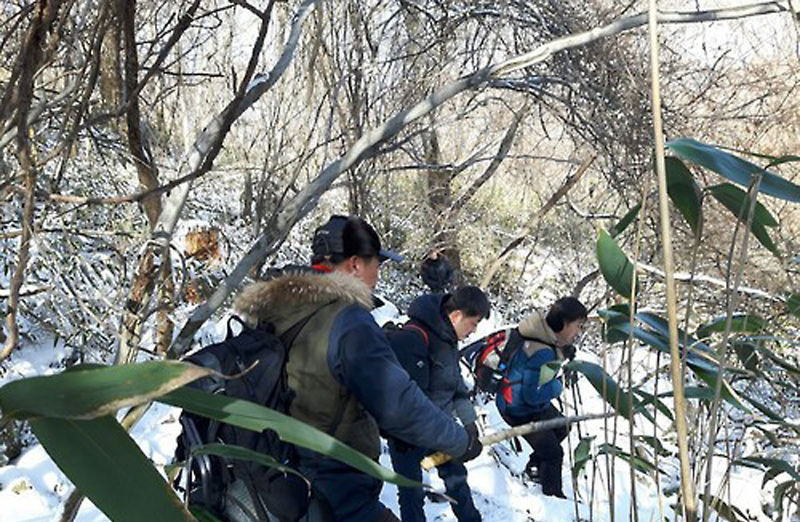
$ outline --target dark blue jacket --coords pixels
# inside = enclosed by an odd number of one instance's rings
[[[437,449],[453,455],[460,455],[465,451],[467,440],[464,430],[452,421],[452,417],[437,409],[430,407],[430,401],[422,392],[400,365],[382,330],[367,311],[354,304],[342,310],[335,320],[330,333],[328,364],[333,375],[358,398],[368,412],[374,417],[382,431],[417,446]],[[455,362],[457,371],[457,351]]]
[[[475,422],[476,416],[468,397],[468,390],[462,378],[459,365],[458,339],[450,321],[443,311],[442,305],[447,296],[439,294],[429,294],[421,296],[413,301],[408,312],[410,323],[421,327],[427,334],[427,343],[421,333],[412,329],[405,329],[391,334],[391,346],[401,364],[408,372],[411,377],[434,403],[443,411],[458,416],[464,424]]]

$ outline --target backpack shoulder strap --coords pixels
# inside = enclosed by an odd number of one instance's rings
[[[279,336],[281,341],[288,349],[294,342],[301,331],[307,324],[319,311],[333,303],[335,301],[331,301],[317,308],[310,314],[302,318],[282,334]]]
[[[402,329],[413,331],[417,332],[423,339],[425,346],[428,347],[429,345],[429,335],[425,328],[418,324],[412,321],[407,321],[402,327]]]

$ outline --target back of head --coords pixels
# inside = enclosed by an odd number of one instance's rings
[[[312,264],[327,263],[335,265],[352,256],[357,256],[366,258],[377,257],[382,261],[386,259],[401,259],[396,254],[382,250],[379,236],[372,226],[361,217],[355,216],[334,215],[326,223],[315,230],[312,242]]]
[[[583,319],[585,320],[588,316],[588,311],[584,305],[575,297],[562,297],[553,303],[548,312],[546,318],[546,322],[555,333],[560,332],[566,324],[576,320]]]
[[[433,252],[423,261],[420,267],[420,272],[424,283],[430,287],[433,292],[438,293],[445,291],[453,281],[453,269],[447,257],[442,254],[437,252]]]
[[[479,288],[475,286],[464,286],[459,288],[448,297],[443,304],[444,311],[445,315],[455,311],[461,311],[464,316],[471,317],[478,316],[482,318],[488,318],[490,313],[491,306],[488,298],[484,292]]]

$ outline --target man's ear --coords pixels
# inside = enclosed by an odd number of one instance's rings
[[[448,317],[450,320],[452,324],[456,324],[457,322],[463,318],[463,312],[460,310],[455,310],[448,313]]]
[[[351,256],[351,257],[344,259],[340,264],[344,272],[353,275],[356,273],[358,266],[357,267],[358,256]]]

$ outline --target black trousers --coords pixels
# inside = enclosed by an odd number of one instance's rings
[[[543,492],[547,496],[563,496],[561,472],[564,454],[561,443],[567,436],[569,431],[569,425],[557,428],[530,433],[522,436],[533,450],[529,458],[528,467],[537,466]],[[560,411],[551,404],[548,408],[524,418],[502,415],[504,419],[511,427],[536,421],[541,421],[563,417]]]

